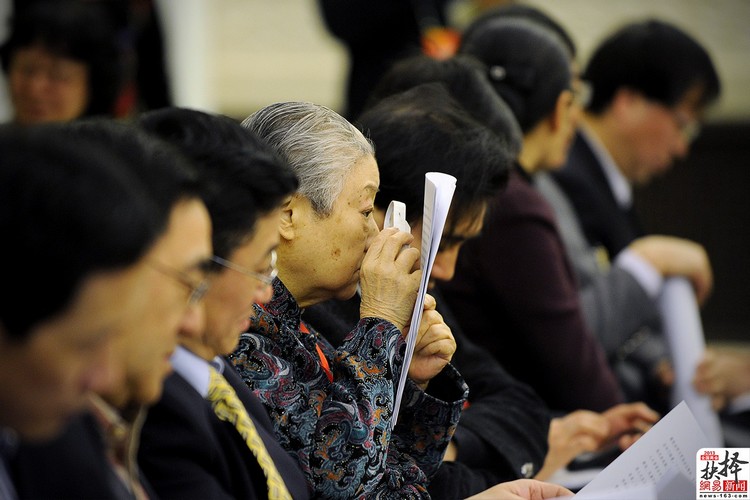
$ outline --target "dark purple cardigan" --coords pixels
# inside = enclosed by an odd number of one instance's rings
[[[580,409],[602,411],[623,401],[622,393],[600,346],[587,328],[581,311],[574,274],[568,262],[551,207],[530,183],[528,176],[516,165],[505,191],[498,195],[479,238],[466,242],[459,256],[455,277],[450,283],[441,283],[440,288],[466,335],[492,353],[512,375],[532,386],[552,410],[570,411]]]

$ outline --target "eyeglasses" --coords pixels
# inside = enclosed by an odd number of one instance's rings
[[[689,143],[695,140],[700,133],[701,128],[698,120],[690,117],[684,110],[671,108],[670,113],[680,133],[685,139]]]
[[[700,121],[696,117],[695,112],[692,113],[684,109],[684,106],[669,106],[659,101],[646,98],[647,101],[669,115],[677,130],[689,144],[696,139],[700,133],[701,129]]]
[[[150,261],[150,265],[155,269],[165,275],[173,279],[187,288],[190,292],[188,297],[187,304],[191,306],[198,304],[203,298],[207,292],[210,286],[210,280],[206,277],[198,281],[184,272],[167,265],[161,263],[157,261]]]
[[[274,279],[278,274],[278,270],[276,266],[277,255],[275,250],[270,251],[271,261],[267,270],[263,273],[258,273],[247,269],[232,262],[217,256],[213,256],[211,259],[214,263],[253,278],[267,285],[271,285]]]

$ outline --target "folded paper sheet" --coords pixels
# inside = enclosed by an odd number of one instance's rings
[[[659,302],[664,334],[669,345],[675,378],[675,382],[672,391],[672,405],[684,400],[708,438],[707,446],[722,447],[724,442],[718,414],[712,408],[710,398],[695,391],[692,383],[697,366],[704,355],[706,346],[701,320],[695,295],[691,285],[686,278],[673,277],[665,280]]]
[[[422,229],[421,263],[422,275],[419,290],[406,341],[406,351],[404,357],[404,363],[397,388],[391,424],[392,428],[396,423],[411,360],[414,350],[424,305],[430,274],[438,249],[456,185],[456,178],[446,174],[435,172],[430,172],[425,175],[425,187]]]

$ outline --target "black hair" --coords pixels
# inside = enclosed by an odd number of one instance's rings
[[[257,218],[280,206],[285,197],[293,193],[297,187],[297,179],[292,169],[268,146],[254,134],[229,117],[195,110],[173,107],[147,112],[141,115],[137,122],[142,128],[179,148],[193,163],[199,174],[201,195],[209,211],[212,221],[214,253],[225,258],[235,249],[252,236]]]
[[[376,207],[385,210],[392,199],[404,202],[407,208],[407,219],[411,222],[421,220],[423,213],[425,173],[433,171],[452,175],[458,179],[446,228],[447,234],[452,234],[459,222],[478,215],[487,204],[505,185],[512,160],[507,151],[488,128],[474,120],[450,95],[444,86],[438,83],[427,83],[383,99],[362,114],[359,121],[363,130],[375,144],[381,184],[375,200]]]
[[[512,3],[491,8],[485,11],[472,21],[463,34],[464,37],[473,38],[475,31],[480,28],[486,22],[492,19],[500,17],[521,18],[535,22],[555,33],[560,39],[568,50],[571,60],[575,59],[577,54],[577,47],[572,37],[567,31],[558,21],[542,10],[534,6],[518,3]]]
[[[168,143],[148,134],[131,123],[102,118],[90,118],[67,123],[66,127],[73,141],[81,138],[93,141],[121,157],[128,159],[127,169],[140,183],[143,196],[149,196],[158,207],[162,215],[162,230],[166,230],[170,215],[175,205],[182,201],[200,198],[200,189],[198,175],[192,164],[179,150]]]
[[[678,103],[690,89],[701,85],[702,93],[698,105],[704,106],[717,99],[720,93],[720,83],[718,75],[708,52],[693,38],[675,26],[658,20],[651,19],[626,25],[609,36],[594,50],[582,76],[591,83],[593,92],[588,110],[597,114],[606,110],[619,89],[628,88],[669,107]]]
[[[488,66],[488,75],[496,91],[511,107],[524,134],[532,129],[543,119],[553,112],[560,93],[571,86],[570,56],[560,39],[549,30],[532,21],[518,17],[495,17],[484,22],[462,39],[459,52],[472,55]]]
[[[112,116],[114,105],[123,83],[125,70],[124,51],[118,39],[118,34],[105,11],[94,2],[84,2],[72,0],[35,1],[31,6],[25,7],[12,17],[9,31],[10,35],[0,49],[0,60],[4,71],[8,74],[15,52],[20,49],[40,45],[47,51],[56,56],[68,58],[84,63],[88,69],[88,104],[83,116],[102,115]]]
[[[41,125],[19,128],[7,125],[0,128],[0,227],[7,241],[0,248],[0,260],[3,264],[3,283],[10,292],[0,303],[0,329],[17,341],[25,340],[35,325],[56,316],[72,302],[85,279],[98,272],[123,269],[137,262],[156,241],[164,225],[164,214],[149,197],[143,196],[141,183],[131,174],[132,157],[117,155],[93,141],[83,138],[72,141],[69,131],[59,125]]]
[[[520,151],[522,143],[522,134],[513,112],[493,88],[488,79],[486,66],[474,57],[463,54],[444,60],[440,60],[424,55],[419,55],[404,59],[396,63],[381,79],[375,87],[366,108],[370,107],[383,98],[406,90],[422,83],[439,82],[444,83],[450,94],[478,121],[484,124],[498,135],[503,144],[512,156],[516,156]]]

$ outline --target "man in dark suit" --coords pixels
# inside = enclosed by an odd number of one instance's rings
[[[593,53],[582,77],[591,84],[593,94],[565,167],[552,175],[573,207],[588,244],[603,251],[597,252],[616,264],[627,263],[628,277],[638,283],[628,289],[642,289],[644,297],[654,302],[661,289],[662,278],[675,275],[687,277],[693,283],[699,302],[703,303],[711,289],[711,270],[704,248],[693,242],[646,234],[633,209],[633,186],[643,185],[670,168],[675,160],[688,156],[691,141],[696,137],[705,111],[720,96],[720,81],[710,56],[700,43],[676,27],[663,22],[651,20],[628,25],[609,36]],[[726,404],[727,394],[720,389],[721,384],[706,384],[706,370],[713,373],[720,365],[733,366],[732,355],[709,352],[697,374],[697,389]],[[630,321],[648,309],[640,306],[629,317]],[[748,441],[745,429],[742,442]],[[623,299],[624,291],[615,298]]]
[[[141,308],[120,321],[113,345],[111,363],[121,370],[121,376],[107,387],[89,391],[89,411],[86,417],[74,422],[58,441],[40,446],[24,445],[19,449],[15,464],[19,479],[19,493],[22,498],[79,497],[85,494],[102,498],[146,498],[149,489],[140,479],[133,455],[145,406],[158,399],[165,378],[171,369],[167,358],[177,345],[177,331],[183,323],[198,320],[198,304],[207,286],[206,267],[211,255],[210,222],[205,206],[194,189],[195,178],[188,165],[164,144],[125,124],[103,119],[64,125],[65,139],[71,142],[88,141],[124,159],[122,169],[138,179],[138,195],[149,199],[162,216],[150,222],[157,234],[150,247],[140,254],[143,258],[142,271],[135,301],[125,296],[114,299],[127,304],[138,304]],[[102,470],[101,463],[110,465],[107,474],[87,474],[87,470]],[[87,343],[77,343],[75,348],[85,350]],[[61,348],[56,355],[66,356]]]
[[[163,232],[170,210],[159,210],[129,170],[137,154],[119,157],[82,138],[72,142],[65,128],[48,126],[28,129],[1,128],[2,167],[0,171],[0,230],[14,241],[0,249],[4,283],[12,292],[0,305],[0,499],[31,498],[27,485],[46,487],[46,479],[65,467],[75,473],[65,477],[109,477],[106,459],[97,462],[43,463],[32,462],[22,469],[20,459],[26,446],[38,445],[64,433],[69,420],[86,409],[89,391],[109,391],[117,382],[120,369],[113,348],[133,320],[144,314],[151,305],[139,300],[150,271],[145,257]],[[67,449],[96,448],[96,442],[73,439]],[[65,495],[60,489],[47,497]]]
[[[175,372],[166,380],[162,399],[150,409],[142,431],[139,463],[150,483],[161,498],[197,499],[240,498],[307,498],[309,494],[304,477],[295,459],[282,448],[276,439],[271,421],[262,405],[223,356],[233,350],[247,325],[253,303],[270,300],[270,283],[275,275],[274,262],[281,202],[296,189],[297,183],[293,172],[251,133],[229,118],[185,109],[172,108],[146,113],[138,120],[141,126],[174,144],[193,161],[199,173],[202,196],[211,216],[216,269],[204,302],[205,322],[188,325],[180,331],[180,345],[171,358]],[[221,391],[234,392],[237,399],[219,401],[216,395]],[[234,406],[236,412],[229,415],[220,410],[221,405]]]
[[[592,87],[593,93],[565,167],[553,175],[572,201],[590,244],[604,247],[612,259],[644,231],[633,211],[632,186],[646,183],[671,167],[673,161],[687,155],[706,108],[719,97],[720,82],[710,56],[698,42],[676,27],[657,20],[629,24],[608,37],[593,53],[583,75]]]

